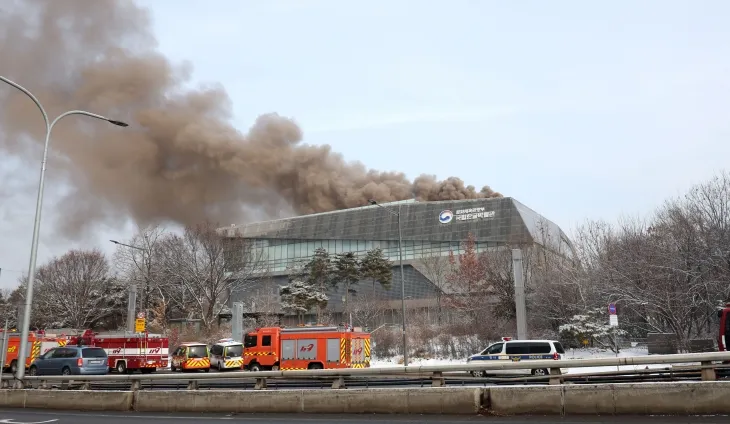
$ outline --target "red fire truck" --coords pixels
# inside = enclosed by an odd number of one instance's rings
[[[358,328],[336,327],[323,327],[317,326],[290,328],[273,327],[259,328],[244,336],[244,361],[241,369],[253,371],[268,370],[291,370],[345,368],[365,368],[370,366],[370,334],[365,332]]]
[[[169,359],[169,340],[161,335],[144,333],[95,333],[90,330],[85,330],[81,336],[76,336],[69,339],[68,345],[85,345],[103,348],[107,352],[110,369],[123,373],[133,372],[138,369],[143,373],[150,373],[155,371],[159,368],[167,368]]]
[[[725,308],[718,310],[718,317],[720,318],[720,322],[718,338],[718,347],[720,351],[730,351],[730,346],[728,345],[730,342],[730,303],[727,303]]]

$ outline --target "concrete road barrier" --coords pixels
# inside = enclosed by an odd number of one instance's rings
[[[138,393],[135,399],[134,409],[141,412],[226,412],[249,413],[287,413],[302,412],[306,413],[429,414],[477,414],[481,407],[483,388],[431,388],[423,389],[403,388],[385,389],[308,390],[244,391],[151,391]]]
[[[730,414],[730,382],[685,382],[683,383],[648,383],[592,385],[572,385],[533,387],[497,387],[488,389],[484,409],[496,415],[687,415],[710,414]]]
[[[31,389],[21,390],[13,390],[5,389],[0,391],[0,406],[11,408],[27,408],[63,410],[110,411],[129,411],[133,401],[134,393],[125,391],[95,391],[73,390],[35,390]]]
[[[730,382],[658,383],[548,386],[518,386],[479,388],[457,387],[399,388],[325,390],[199,391],[150,391],[126,392],[70,390],[0,390],[0,407],[101,411],[183,412],[294,413],[408,414],[487,415],[675,415],[730,414]]]

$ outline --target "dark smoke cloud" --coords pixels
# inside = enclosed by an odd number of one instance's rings
[[[58,205],[46,205],[46,209],[62,211],[62,231],[71,236],[100,223],[117,224],[129,216],[141,224],[169,221],[185,224],[207,219],[227,224],[247,219],[245,210],[261,210],[271,216],[288,209],[290,213],[311,213],[365,205],[368,198],[389,201],[415,197],[420,200],[464,199],[501,196],[485,186],[480,192],[455,177],[442,181],[425,174],[410,182],[402,173],[373,171],[358,163],[348,163],[328,146],[302,145],[302,132],[294,121],[274,114],[262,115],[246,135],[230,126],[231,104],[223,88],[215,86],[191,91],[182,87],[189,77],[189,67],[175,66],[157,52],[148,12],[125,0],[72,0],[0,1],[0,73],[30,88],[53,116],[70,109],[82,109],[129,121],[131,128],[121,129],[86,117],[70,117],[54,129],[49,181],[67,181],[72,189]],[[3,84],[0,93],[0,150],[17,157],[36,158],[41,154],[39,144],[43,138],[40,115],[33,104],[21,94]]]

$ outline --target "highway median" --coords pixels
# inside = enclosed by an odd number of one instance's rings
[[[730,382],[683,382],[679,383],[657,383],[488,387],[444,387],[320,390],[200,391],[196,390],[156,391],[115,391],[12,389],[0,390],[0,408],[27,408],[57,410],[164,412],[247,413],[382,414],[467,415],[561,415],[569,416],[588,415],[681,415],[730,414]]]

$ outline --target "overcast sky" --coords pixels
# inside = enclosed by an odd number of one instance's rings
[[[245,131],[259,114],[273,111],[295,118],[305,130],[305,143],[330,143],[334,149],[375,169],[404,171],[411,178],[425,172],[444,178],[453,175],[479,187],[486,184],[540,212],[568,231],[587,218],[614,220],[623,214],[647,214],[668,198],[724,169],[730,152],[728,109],[730,49],[730,2],[720,0],[695,2],[663,0],[597,2],[542,0],[516,2],[468,0],[439,1],[231,0],[147,0],[142,3],[152,8],[160,49],[174,61],[189,61],[194,67],[195,83],[218,82],[225,86],[235,105],[235,125]],[[0,150],[0,175],[14,175],[13,183],[0,186],[0,287],[11,287],[28,265],[38,168],[24,168]],[[40,237],[39,264],[71,247],[100,247],[111,253],[114,247],[106,239],[130,237],[133,224],[122,222],[93,238],[72,243]],[[52,207],[54,183],[48,180],[45,218],[61,212]]]

